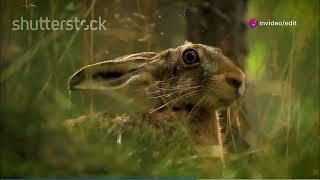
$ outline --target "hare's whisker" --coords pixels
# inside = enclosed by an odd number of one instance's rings
[[[207,98],[207,96],[203,96],[192,108],[190,112],[189,111],[188,115],[186,119],[188,120],[191,116],[192,112],[194,111],[197,106],[201,104],[201,102]]]
[[[190,83],[188,82],[196,83],[196,81],[192,80],[181,80],[178,82],[174,82],[177,84]],[[168,84],[168,82],[166,81],[155,81],[163,84]]]
[[[171,80],[174,79],[178,78],[178,76],[175,76],[177,77],[173,77],[165,80],[154,81],[157,82],[161,82],[166,83]]]
[[[180,77],[173,77],[175,78],[171,78],[164,80],[159,80],[154,82],[167,82],[173,80],[175,80]],[[190,82],[195,80],[190,79],[182,80],[184,79],[179,79],[179,82],[183,82],[181,81],[186,82]]]
[[[202,87],[200,86],[193,86],[189,87],[179,87],[165,88],[160,87],[159,89],[164,90],[177,90],[181,89],[186,90],[197,88]]]
[[[178,78],[178,76],[173,76],[175,77],[172,77],[168,79],[165,80],[167,81]]]
[[[189,81],[191,82],[172,82],[171,84],[169,83],[159,83],[158,85],[162,86],[166,86],[181,85],[186,86],[195,85],[199,85],[199,83],[193,82]]]
[[[147,92],[147,94],[154,94],[161,93],[163,91],[168,91],[183,92],[189,90],[199,88],[203,86],[193,86],[184,88],[182,87],[178,88],[174,87],[170,88],[163,88],[161,87],[157,90],[153,92]],[[179,90],[180,91],[175,91],[175,90]],[[169,93],[173,93],[175,92],[171,92]]]
[[[152,110],[149,112],[150,114],[159,110],[160,109],[161,109],[171,103],[176,101],[180,100],[196,95],[199,91],[200,90],[196,90],[191,92],[190,92],[176,98],[168,102],[153,110]]]
[[[148,98],[156,99],[157,98],[169,96],[173,94],[177,93],[179,92],[173,92],[171,93],[164,94],[157,96],[149,96]]]
[[[196,81],[192,80],[182,80],[176,83],[179,83],[192,82],[196,83]]]
[[[200,86],[196,87],[190,87],[190,88],[178,91],[170,92],[171,93],[162,94],[158,96],[149,96],[149,98],[156,98],[169,96],[177,93],[181,93],[192,89],[202,87]]]

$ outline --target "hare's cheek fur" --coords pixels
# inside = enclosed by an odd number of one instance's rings
[[[245,77],[241,70],[232,63],[228,62],[223,62],[222,60],[222,65],[216,65],[217,71],[211,73],[203,76],[203,87],[205,93],[204,95],[208,96],[209,102],[216,108],[224,107],[228,106],[239,97],[243,95],[244,91],[244,86],[243,82]],[[208,70],[205,71],[208,72]]]
[[[210,101],[218,108],[228,106],[237,98],[235,94],[235,89],[228,85],[228,84],[225,79],[225,75],[221,74],[223,75],[216,75],[211,77],[208,86],[208,93]]]

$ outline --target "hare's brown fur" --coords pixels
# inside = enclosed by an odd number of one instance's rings
[[[219,119],[217,113],[219,109],[229,106],[235,100],[244,93],[244,74],[232,61],[222,54],[220,49],[200,44],[186,43],[176,48],[172,48],[159,53],[149,52],[139,53],[120,57],[114,60],[106,61],[86,66],[77,71],[70,79],[69,86],[70,90],[85,89],[115,90],[124,88],[133,89],[137,87],[142,87],[145,93],[145,97],[152,100],[153,104],[148,111],[141,113],[152,122],[158,122],[172,120],[178,117],[182,114],[188,114],[184,121],[191,135],[196,143],[203,145],[222,145],[220,133]]]

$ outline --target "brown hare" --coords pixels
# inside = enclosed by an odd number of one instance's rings
[[[177,48],[171,48],[160,53],[146,52],[128,55],[111,60],[85,66],[72,75],[69,82],[69,90],[83,90],[87,89],[102,90],[114,90],[118,91],[124,88],[133,89],[139,88],[145,92],[147,98],[151,98],[154,102],[153,107],[143,112],[141,117],[148,119],[148,122],[153,122],[156,124],[163,121],[168,121],[187,114],[184,119],[186,127],[195,143],[199,145],[199,150],[204,149],[209,152],[208,147],[213,147],[211,153],[215,156],[223,157],[222,142],[220,133],[219,118],[217,112],[219,109],[227,107],[244,94],[245,89],[244,84],[245,75],[230,59],[223,55],[220,49],[200,44],[194,44],[190,42],[186,42]]]

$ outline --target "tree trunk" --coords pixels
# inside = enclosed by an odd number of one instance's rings
[[[202,1],[190,2],[186,10],[187,32],[187,39],[193,42],[205,44],[221,48],[225,55],[231,58],[235,63],[241,67],[243,67],[244,63],[244,59],[247,53],[247,47],[245,41],[246,33],[245,35],[246,27],[244,21],[247,8],[247,0],[201,0]]]

